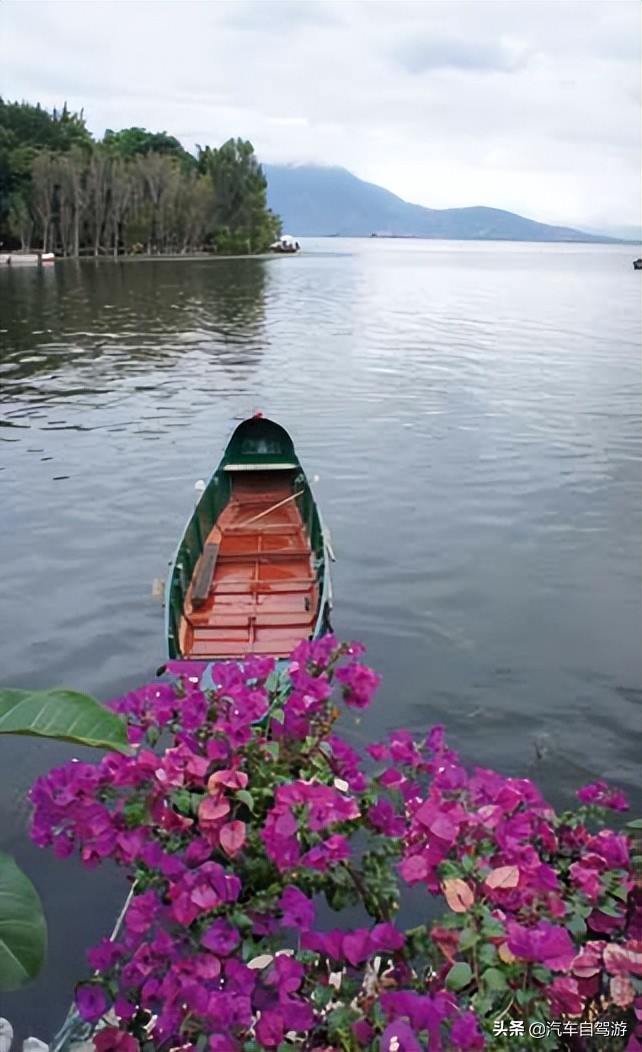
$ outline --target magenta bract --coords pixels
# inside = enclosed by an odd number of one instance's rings
[[[626,804],[622,794],[599,782],[578,793],[592,810],[558,817],[531,782],[478,767],[470,774],[447,744],[442,726],[417,739],[403,728],[366,747],[367,761],[334,731],[341,705],[360,710],[369,704],[380,678],[359,660],[364,648],[328,637],[299,644],[288,660],[289,686],[268,659],[214,665],[210,692],[188,678],[145,686],[110,704],[127,719],[132,755],[106,755],[99,764],[71,763],[37,780],[30,795],[34,808],[32,839],[64,858],[76,852],[88,868],[108,859],[123,867],[135,890],[116,940],[103,939],[87,956],[95,977],[79,984],[75,997],[80,1016],[93,1024],[111,1008],[120,1025],[103,1030],[97,1052],[137,1052],[140,1047],[174,1048],[189,1052],[239,1052],[292,1046],[290,1034],[312,1052],[347,1052],[356,1046],[387,1052],[493,1048],[493,1021],[520,997],[520,1013],[528,1018],[573,1019],[606,1011],[610,1022],[628,1019],[642,974],[641,899],[633,879],[631,840],[625,833],[590,827],[589,817],[598,806],[619,810]],[[419,925],[405,932],[396,921],[407,885],[412,885]],[[328,906],[339,912],[338,923],[316,931]],[[347,923],[345,907],[359,908],[358,923]],[[439,896],[445,915],[437,921],[434,896]],[[168,747],[160,754],[154,745],[161,735]]]

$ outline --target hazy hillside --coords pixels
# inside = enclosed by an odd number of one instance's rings
[[[613,239],[568,228],[545,225],[506,211],[481,206],[441,210],[435,210],[408,203],[385,189],[359,179],[341,167],[262,165],[268,181],[268,206],[283,218],[285,232],[298,236],[369,236],[373,234],[447,239],[608,242]]]

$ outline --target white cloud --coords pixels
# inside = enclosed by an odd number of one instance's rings
[[[545,221],[590,226],[639,223],[640,137],[640,6],[636,0],[499,0],[218,0],[3,0],[2,93],[5,98],[83,109],[93,134],[134,124],[176,135],[188,148],[240,135],[251,139],[264,162],[309,160],[342,165],[414,202],[435,208],[486,203]]]

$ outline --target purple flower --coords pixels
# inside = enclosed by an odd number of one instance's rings
[[[334,769],[337,775],[345,780],[354,792],[361,792],[366,790],[367,780],[360,767],[361,759],[358,753],[339,737],[331,734],[328,738],[328,742],[331,747],[334,760]]]
[[[558,1017],[569,1015],[574,1016],[581,1015],[585,1005],[585,1000],[580,993],[577,980],[572,978],[564,978],[556,977],[552,984],[547,988],[547,996],[553,1016]]]
[[[266,983],[277,987],[281,1000],[283,994],[291,994],[298,990],[304,978],[304,969],[301,963],[288,954],[278,954],[273,961]]]
[[[345,667],[339,668],[336,673],[336,679],[342,686],[343,700],[347,706],[361,710],[367,708],[371,701],[373,695],[379,684],[381,677],[372,670],[359,664],[354,663]]]
[[[433,752],[438,752],[443,749],[445,741],[445,731],[443,725],[435,725],[430,731],[426,739],[426,747]]]
[[[302,1000],[280,996],[279,1004],[279,1008],[282,1014],[286,1031],[306,1031],[312,1028],[314,1024],[314,1014],[310,1006]]]
[[[85,984],[77,987],[75,993],[75,1001],[78,1012],[82,1019],[88,1022],[97,1022],[108,1008],[108,1001],[106,993],[102,987],[95,984]]]
[[[246,965],[236,958],[231,958],[224,962],[225,978],[226,989],[228,989],[232,992],[246,996],[252,993],[257,981],[257,972]]]
[[[110,970],[120,958],[123,952],[121,946],[109,939],[103,939],[98,946],[91,948],[87,953],[87,959],[90,966],[94,971],[103,972]]]
[[[267,1010],[269,1011],[262,1011],[256,1026],[256,1040],[265,1048],[276,1048],[282,1041],[286,1031],[283,1016],[279,1011]]]
[[[405,831],[406,826],[406,822],[404,818],[396,813],[390,801],[383,799],[379,799],[368,809],[368,819],[375,828],[386,836],[391,837],[402,837]]]
[[[343,947],[344,932],[336,929],[325,933],[309,931],[304,931],[301,936],[300,944],[302,949],[307,949],[327,957],[335,961],[340,961],[344,960]]]
[[[106,1027],[98,1031],[92,1038],[96,1052],[139,1052],[140,1047],[138,1041],[132,1035],[128,1034],[116,1027]]]
[[[469,1011],[458,1017],[453,1023],[451,1031],[451,1040],[455,1048],[461,1049],[464,1052],[471,1052],[485,1047],[485,1041],[479,1029],[477,1019],[473,1012]]]
[[[351,854],[348,840],[343,835],[335,834],[322,843],[313,848],[301,857],[300,864],[316,870],[324,871],[332,864],[348,860]]]
[[[283,892],[277,904],[282,911],[282,922],[284,926],[299,929],[308,929],[314,924],[314,905],[297,887],[287,886]]]
[[[616,869],[623,869],[629,866],[630,858],[628,842],[625,836],[615,834],[608,830],[602,830],[588,841],[587,848],[602,858],[609,868]]]
[[[370,933],[370,938],[372,950],[379,952],[392,952],[403,947],[405,940],[404,935],[395,928],[393,924],[387,922],[376,925]]]
[[[147,932],[162,907],[155,892],[150,890],[140,895],[135,896],[130,905],[125,916],[125,925],[128,931],[142,933]]]
[[[236,1052],[241,1047],[237,1042],[231,1039],[229,1035],[217,1034],[212,1034],[209,1039],[209,1046],[210,1052]]]
[[[390,743],[390,755],[395,762],[404,766],[415,767],[421,762],[421,754],[411,734],[406,730],[398,730],[390,733],[389,737]]]
[[[223,957],[229,956],[238,945],[241,939],[239,931],[231,925],[223,918],[219,918],[206,930],[201,939],[201,944],[214,953]]]
[[[588,855],[585,859],[572,864],[569,871],[571,879],[574,885],[580,888],[584,895],[593,903],[597,902],[601,889],[600,871],[601,867],[597,867],[591,864],[591,858],[597,857]]]
[[[348,962],[354,966],[363,963],[371,953],[372,945],[369,931],[366,929],[358,929],[345,935],[342,944],[343,955]]]
[[[413,1031],[407,1022],[402,1020],[398,1020],[389,1024],[385,1029],[380,1040],[380,1048],[381,1052],[422,1052],[422,1046],[414,1035]]]
[[[607,784],[602,781],[597,781],[581,788],[576,794],[581,803],[592,804],[618,811],[626,811],[629,807],[628,801],[626,795],[620,790],[610,788]]]
[[[508,948],[515,956],[528,961],[541,963],[554,971],[568,971],[571,963],[575,956],[575,949],[567,930],[542,920],[533,928],[528,928],[512,921],[507,923]]]
[[[352,1031],[360,1046],[364,1046],[369,1048],[374,1037],[375,1032],[371,1024],[364,1019],[361,1019],[352,1024]]]
[[[593,909],[586,922],[591,931],[601,934],[611,935],[616,929],[622,926],[624,919],[622,915],[612,916],[598,909]]]

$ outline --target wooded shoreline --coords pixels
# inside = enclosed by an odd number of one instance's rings
[[[230,255],[262,255],[281,233],[281,219],[267,207],[267,181],[249,140],[230,139],[217,148],[197,146],[197,157],[187,152],[174,136],[133,128],[108,132],[96,143],[86,128],[83,114],[49,112],[27,103],[6,103],[0,98],[0,242],[5,251],[52,252],[61,257],[164,255],[178,256],[208,251]]]

